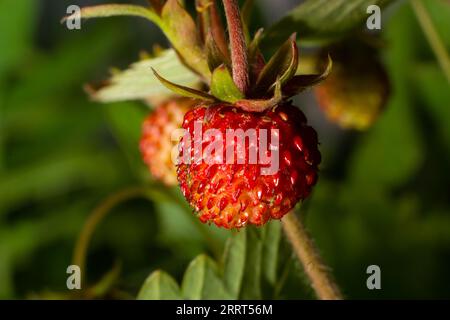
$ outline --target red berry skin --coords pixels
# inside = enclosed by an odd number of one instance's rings
[[[185,135],[179,143],[180,155],[177,173],[182,193],[197,213],[200,220],[205,223],[212,223],[228,229],[240,228],[250,224],[262,226],[270,219],[280,219],[294,207],[297,202],[308,197],[317,179],[318,165],[321,160],[316,131],[307,125],[305,116],[299,109],[287,103],[272,108],[260,113],[247,112],[227,104],[220,103],[208,106],[200,105],[185,114],[183,126],[189,136]],[[248,139],[245,145],[246,155],[245,162],[240,164],[235,161],[231,163],[213,164],[202,161],[195,161],[193,145],[194,136],[194,124],[198,121],[202,122],[202,133],[209,129],[218,129],[225,138],[227,129],[257,129],[258,146],[260,139],[260,129],[266,129],[269,134],[268,142],[271,142],[270,133],[272,129],[278,129],[279,137],[279,163],[277,171],[269,175],[262,175],[261,170],[269,165],[249,161]],[[213,141],[203,134],[201,143],[204,151]],[[230,146],[230,141],[224,138],[224,150]],[[186,151],[191,161],[182,161]],[[234,159],[237,159],[237,149],[234,148]]]
[[[193,106],[194,101],[190,99],[180,98],[173,98],[162,103],[145,119],[142,128],[142,136],[140,142],[140,148],[143,160],[148,167],[153,177],[158,180],[169,186],[177,186],[176,165],[172,160],[171,153],[172,149],[176,148],[178,141],[172,141],[172,134],[176,129],[180,129],[182,125],[184,114]]]

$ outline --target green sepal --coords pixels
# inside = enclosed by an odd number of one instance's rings
[[[251,112],[262,112],[279,104],[283,99],[281,87],[281,80],[278,78],[275,84],[274,95],[272,98],[264,100],[256,100],[245,99],[234,102],[236,106],[241,108],[246,111]]]
[[[257,92],[265,92],[274,86],[278,77],[282,85],[291,79],[296,73],[298,65],[298,50],[295,38],[295,34],[293,34],[280,48],[272,57],[265,66],[261,72],[256,83]]]
[[[198,34],[196,24],[190,15],[180,4],[177,0],[167,0],[161,12],[162,28],[164,32],[176,50],[183,57],[183,61],[193,70],[207,79],[211,76]]]
[[[241,11],[241,17],[244,34],[247,45],[251,42],[249,27],[252,15],[252,13],[254,6],[254,0],[245,0],[240,11]]]
[[[159,75],[152,67],[152,70],[155,76],[164,86],[175,93],[186,97],[203,100],[204,101],[208,101],[213,102],[217,100],[212,96],[199,90],[194,89],[173,83]]]
[[[248,46],[248,57],[250,64],[251,62],[251,61],[255,59],[257,55],[261,54],[261,52],[259,48],[260,41],[261,41],[264,29],[262,28],[261,28],[257,30],[252,40]]]
[[[263,30],[261,27],[255,34],[253,38],[248,47],[248,60],[250,68],[250,76],[252,82],[256,82],[261,72],[265,66],[265,62],[264,57],[261,52],[259,48],[259,44],[263,34]]]
[[[206,36],[205,43],[205,47],[208,65],[210,70],[213,71],[217,69],[220,65],[225,64],[227,67],[231,65],[231,61],[224,56],[217,44],[211,32],[207,32],[209,33]]]
[[[230,103],[234,103],[237,101],[245,98],[244,94],[237,88],[227,67],[223,64],[214,70],[212,75],[211,86],[211,94],[219,100],[224,101]]]
[[[288,97],[294,96],[299,93],[310,87],[315,85],[321,82],[326,79],[331,72],[333,63],[331,58],[328,54],[327,63],[323,72],[319,74],[313,74],[297,75],[291,78],[283,87],[283,96]]]

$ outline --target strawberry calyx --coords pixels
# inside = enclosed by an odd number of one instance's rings
[[[206,92],[182,86],[165,79],[154,70],[155,76],[169,89],[180,95],[215,103],[222,102],[232,104],[246,111],[255,112],[261,112],[270,108],[314,85],[325,79],[331,71],[332,62],[329,56],[324,70],[318,74],[297,75],[299,56],[295,33],[287,40],[280,47],[270,59],[266,62],[259,47],[259,43],[263,35],[262,28],[256,32],[254,38],[250,40],[248,45],[242,46],[243,32],[239,32],[239,28],[247,30],[246,26],[241,27],[242,19],[236,22],[233,1],[224,0],[227,19],[229,26],[230,49],[225,51],[219,47],[211,30],[215,28],[210,19],[205,18],[201,21],[210,22],[209,26],[204,22],[202,25],[204,37],[204,50],[211,76],[207,83],[210,89]],[[210,5],[202,8],[201,12],[204,17],[210,9],[215,7],[214,1],[209,1]],[[206,2],[200,0],[196,3]]]
[[[258,30],[252,38],[249,36],[244,14],[240,15],[236,0],[223,0],[227,19],[228,39],[215,0],[196,0],[197,17],[193,18],[178,0],[148,0],[149,7],[135,5],[111,4],[86,7],[81,10],[81,18],[87,19],[91,18],[117,16],[136,16],[144,18],[156,24],[168,38],[182,63],[198,75],[201,80],[211,89],[207,92],[181,86],[164,79],[155,71],[157,78],[168,88],[180,95],[208,101],[230,103],[249,111],[261,112],[284,100],[289,98],[325,79],[330,72],[332,63],[329,56],[323,71],[318,74],[298,75],[298,63],[299,57],[295,34],[285,41],[267,62],[258,46],[264,35],[263,30]],[[63,20],[76,18],[73,16],[67,16]]]

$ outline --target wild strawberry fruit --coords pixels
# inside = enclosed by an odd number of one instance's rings
[[[172,141],[172,133],[177,129],[181,128],[183,121],[184,114],[190,109],[193,104],[192,99],[182,98],[173,98],[161,103],[145,120],[142,129],[142,135],[140,143],[140,148],[143,160],[145,162],[153,176],[167,185],[172,186],[177,184],[176,167],[171,158],[171,151],[177,145],[178,141]]]
[[[307,88],[319,83],[329,75],[332,63],[329,57],[324,72],[317,74],[297,75],[299,59],[295,33],[280,47],[267,62],[258,47],[263,31],[257,31],[252,40],[248,27],[244,27],[237,0],[222,0],[228,26],[224,28],[215,0],[196,0],[197,18],[193,18],[178,0],[160,1],[148,1],[154,8],[136,7],[132,10],[125,10],[123,6],[100,6],[83,9],[83,18],[119,15],[136,15],[147,18],[157,24],[170,41],[181,62],[198,75],[204,86],[210,88],[206,92],[176,84],[163,78],[153,69],[155,75],[163,85],[177,94],[195,99],[197,103],[196,108],[185,115],[183,126],[188,132],[182,137],[177,175],[184,195],[203,222],[212,222],[225,228],[238,228],[249,224],[262,225],[270,219],[279,219],[296,205],[298,201],[307,197],[317,179],[317,167],[320,161],[316,131],[307,125],[304,114],[290,103],[290,98]],[[154,175],[169,183],[174,182],[170,157],[168,138],[178,118],[167,104],[159,109],[145,122],[141,148],[144,158]],[[208,160],[217,159],[198,149],[216,146],[217,137],[227,135],[228,130],[246,132],[256,131],[256,138],[241,146],[241,148],[225,154],[226,162],[220,163]],[[261,140],[266,140],[262,130],[270,131],[269,148],[264,150],[260,145]],[[200,138],[195,136],[197,123],[202,125]],[[224,148],[228,150],[235,144],[225,140]],[[257,158],[251,154],[257,144],[258,148]],[[194,145],[191,150],[188,141],[193,139]],[[227,162],[231,158],[237,162]]]
[[[182,161],[178,167],[178,177],[183,194],[196,211],[202,222],[212,222],[219,226],[227,228],[238,228],[249,224],[262,225],[270,219],[279,219],[290,210],[300,199],[304,199],[310,194],[312,186],[316,183],[318,166],[320,162],[320,154],[317,147],[317,135],[314,129],[306,125],[306,118],[300,110],[288,103],[277,105],[260,113],[248,112],[229,104],[219,103],[211,105],[200,105],[186,114],[183,125],[189,136],[181,140],[180,149],[188,152],[188,161]],[[242,163],[221,161],[217,163],[208,163],[205,154],[197,164],[194,153],[198,152],[192,145],[196,141],[195,122],[202,124],[202,137],[200,143],[204,152],[220,139],[229,138],[224,142],[223,153],[231,147],[231,153],[225,157],[239,158],[239,147],[245,147],[244,155],[245,159]],[[274,148],[266,148],[264,156],[278,162],[272,173],[262,174],[264,167],[267,171],[274,163],[263,164],[262,158],[254,163],[250,162],[251,144],[257,145],[261,148],[262,132],[275,132],[276,138],[266,142]],[[251,134],[247,136],[247,142],[229,134],[232,128],[254,133],[253,140]],[[204,135],[211,129],[216,130],[213,140]],[[275,159],[271,153],[276,153]]]
[[[337,124],[345,129],[366,130],[376,121],[381,113],[384,109],[387,101],[389,90],[389,82],[385,70],[378,60],[374,51],[367,47],[355,46],[354,43],[350,49],[344,45],[337,47],[331,49],[334,62],[333,72],[329,76],[326,81],[315,87],[314,89],[319,105],[329,120]]]
[[[217,19],[216,6],[208,1],[200,12],[200,45],[187,54],[180,52],[181,60],[200,74],[210,89],[206,92],[181,86],[164,79],[154,70],[155,76],[168,88],[178,94],[196,99],[199,104],[185,115],[183,126],[185,133],[179,144],[178,180],[183,194],[204,223],[212,223],[224,228],[238,228],[251,224],[261,226],[271,219],[280,219],[294,207],[297,202],[307,197],[316,181],[320,158],[316,131],[307,125],[305,115],[288,100],[304,89],[324,80],[330,72],[332,63],[330,57],[324,72],[319,74],[297,75],[298,51],[294,35],[284,43],[266,63],[258,47],[261,31],[257,32],[247,49],[237,2],[233,0],[223,1],[229,30],[229,46],[225,41],[225,31]],[[169,0],[166,4],[166,10],[182,11],[185,19],[189,14],[174,1]],[[192,52],[200,50],[204,53],[192,59]],[[185,25],[194,25],[191,18],[189,23]]]

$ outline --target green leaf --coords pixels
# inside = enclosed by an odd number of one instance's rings
[[[282,239],[282,231],[281,224],[274,221],[261,230],[262,236],[262,275],[264,280],[266,280],[269,285],[274,286],[276,285],[279,278],[279,264],[283,260],[280,256],[280,246]]]
[[[213,102],[215,99],[214,97],[210,95],[199,90],[194,89],[171,82],[162,77],[153,69],[152,69],[154,74],[159,81],[167,88],[176,93],[183,96],[191,98],[204,100]]]
[[[277,79],[283,84],[294,76],[298,67],[298,50],[295,39],[295,35],[293,35],[279,48],[262,70],[257,80],[255,87],[261,92],[265,92],[274,86]]]
[[[271,222],[263,227],[248,227],[241,230],[237,233],[231,235],[227,242],[223,258],[223,264],[218,264],[206,255],[200,255],[191,262],[187,269],[183,278],[181,289],[183,298],[190,299],[250,299],[273,298],[276,293],[283,285],[281,278],[281,268],[290,258],[284,254],[291,251],[282,250],[286,243],[282,240],[281,231],[281,223]]]
[[[224,282],[227,289],[232,295],[236,299],[238,299],[244,276],[246,259],[247,239],[247,231],[245,230],[232,236],[228,241],[225,247],[224,256]]]
[[[297,32],[300,36],[301,43],[320,43],[338,39],[364,24],[369,15],[366,11],[369,5],[379,5],[382,9],[396,0],[307,0],[295,8],[279,21],[270,28],[265,35],[262,45],[266,48],[271,47],[285,40],[292,32]]]
[[[229,243],[225,252],[224,265],[224,280],[227,287],[236,298],[251,299],[261,299],[262,295],[261,285],[262,263],[262,245],[260,237],[257,230],[253,228],[248,228],[234,237]]]
[[[244,98],[244,94],[239,90],[235,84],[227,67],[223,64],[215,69],[212,76],[211,85],[211,92],[213,96],[220,100],[225,102],[234,103],[239,100]]]
[[[198,76],[183,65],[179,60],[174,50],[170,49],[162,52],[158,57],[144,60],[135,63],[128,69],[112,76],[106,85],[91,93],[94,100],[106,103],[129,100],[146,99],[150,97],[159,97],[169,96],[174,93],[161,83],[158,79],[150,70],[155,67],[164,77],[174,82],[184,86],[194,87],[198,86],[199,80]]]
[[[183,297],[187,299],[194,299],[198,300],[205,299],[231,299],[230,295],[226,290],[220,275],[219,269],[215,261],[205,255],[200,255],[191,262],[187,269],[183,278],[182,287]]]
[[[240,230],[238,234],[232,236],[227,243],[224,254],[224,282],[227,289],[235,299],[259,299],[265,296],[263,290],[264,285],[268,285],[271,289],[265,298],[272,298],[273,290],[279,278],[280,263],[285,259],[280,256],[280,249],[282,244],[281,231],[281,224],[274,221],[261,228],[256,228],[248,227],[243,230]]]
[[[158,270],[154,272],[147,278],[139,292],[137,298],[139,300],[173,300],[182,298],[179,286],[173,278],[169,275],[163,271]]]

